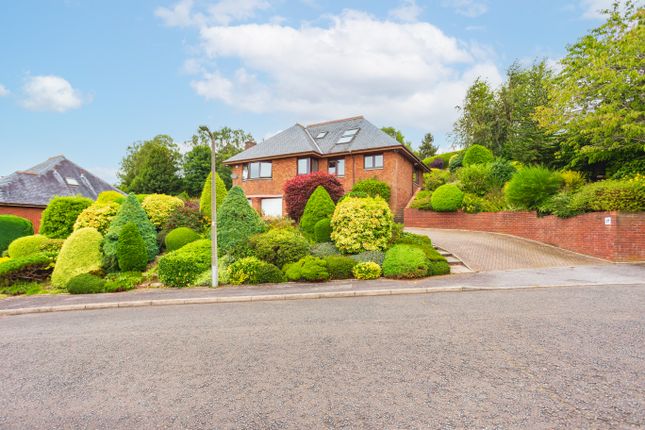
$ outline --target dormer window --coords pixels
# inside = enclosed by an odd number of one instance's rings
[[[345,130],[337,142],[337,144],[342,144],[351,142],[360,130],[359,128],[355,128],[351,129]]]

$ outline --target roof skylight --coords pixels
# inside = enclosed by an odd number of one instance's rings
[[[354,129],[349,129],[344,131],[339,139],[338,138],[337,144],[342,144],[351,142],[360,130],[359,128],[352,128]]]
[[[325,131],[321,131],[316,137],[316,139],[320,139],[324,138],[327,134],[329,132]]]
[[[68,185],[77,186],[79,186],[79,183],[75,178],[67,177],[65,179]]]

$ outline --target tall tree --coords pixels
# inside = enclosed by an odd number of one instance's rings
[[[627,1],[622,5],[616,1],[610,10],[605,11],[608,18],[604,24],[593,30],[568,48],[568,54],[561,60],[562,70],[554,80],[549,92],[550,104],[538,109],[536,117],[542,126],[559,135],[562,140],[560,156],[567,157],[570,166],[601,164],[644,156],[645,145],[645,8],[635,6],[634,1]]]
[[[177,146],[169,135],[157,135],[153,139],[142,142],[137,142],[128,147],[126,156],[122,159],[121,168],[118,175],[120,180],[120,188],[126,192],[143,193],[155,193],[174,194],[180,191],[182,184],[179,174],[179,167],[181,155]]]
[[[401,131],[393,127],[389,126],[390,127],[382,127],[381,130],[382,131],[389,135],[400,143],[404,145],[413,152],[411,142],[407,141]]]
[[[467,91],[463,105],[456,108],[462,113],[453,126],[453,136],[459,146],[467,147],[473,144],[478,144],[486,147],[497,153],[501,152],[502,141],[506,131],[498,122],[499,118],[499,112],[494,91],[487,82],[479,78],[477,78]]]
[[[429,132],[424,135],[418,151],[418,156],[422,159],[433,156],[437,153],[438,147],[433,144],[434,140],[433,134]]]
[[[197,144],[189,151],[184,155],[182,165],[184,189],[190,196],[195,197],[200,195],[204,186],[204,183],[210,172],[211,168],[211,150],[209,146],[201,144]]]

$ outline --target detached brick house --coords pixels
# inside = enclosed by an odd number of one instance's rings
[[[302,126],[297,124],[260,143],[247,145],[247,149],[225,161],[233,170],[233,185],[241,187],[256,210],[270,216],[280,216],[286,213],[282,196],[284,183],[293,177],[319,171],[327,172],[338,177],[346,192],[350,191],[354,183],[362,179],[376,178],[390,184],[392,191],[390,205],[397,218],[402,218],[404,208],[420,185],[423,172],[429,171],[426,165],[407,148],[361,116]]]

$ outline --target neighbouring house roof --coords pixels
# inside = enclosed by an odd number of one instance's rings
[[[46,206],[54,196],[72,196],[79,195],[96,199],[99,193],[109,190],[121,191],[67,159],[62,154],[51,158],[26,170],[17,172],[0,178],[0,205],[41,206]]]
[[[285,156],[312,153],[322,156],[382,149],[399,149],[403,151],[423,168],[425,168],[423,162],[406,147],[361,116],[313,124],[305,126],[297,124],[242,152],[226,160],[226,164],[257,159],[267,159]],[[355,129],[359,129],[351,140],[345,143],[338,143],[345,132]],[[324,137],[317,137],[324,133]]]

